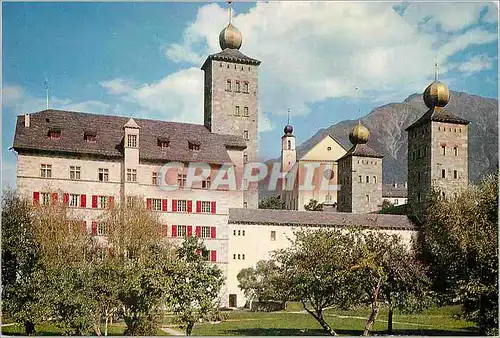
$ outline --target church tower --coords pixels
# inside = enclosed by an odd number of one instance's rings
[[[229,11],[229,23],[221,32],[219,36],[219,43],[222,51],[208,56],[201,69],[204,71],[204,124],[212,133],[237,135],[245,139],[247,147],[244,151],[243,162],[250,162],[257,161],[258,149],[258,69],[261,62],[245,55],[239,51],[242,44],[242,35],[237,28],[232,25],[232,10],[230,6]],[[250,208],[258,208],[258,192],[257,187],[251,187],[243,193],[244,206]]]
[[[367,213],[379,210],[382,204],[382,161],[383,155],[379,154],[367,145],[369,137],[369,131],[359,121],[348,136],[353,146],[345,155],[338,160],[338,181],[340,185],[340,189],[338,192],[338,203],[337,210],[340,212]]]
[[[448,87],[437,79],[437,63],[435,64],[435,80],[424,90],[423,99],[429,110],[422,117],[406,128],[408,135],[408,198],[409,212],[414,215],[424,216],[431,190],[435,189],[444,199],[456,196],[457,192],[468,184],[468,121],[454,115],[445,107],[449,101],[450,95]]]
[[[284,134],[281,138],[281,172],[286,174],[290,169],[296,161],[295,137],[293,134],[293,127],[288,123],[284,129]]]

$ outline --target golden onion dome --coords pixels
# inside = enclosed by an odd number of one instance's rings
[[[225,50],[226,48],[233,49],[238,49],[241,47],[242,43],[242,35],[239,30],[230,23],[229,23],[227,27],[222,30],[219,36],[219,43],[222,50]]]
[[[369,136],[370,134],[369,130],[365,127],[359,122],[352,130],[349,135],[349,139],[351,143],[355,145],[358,144],[364,144],[368,142]]]
[[[424,102],[428,108],[439,107],[444,107],[449,101],[450,97],[450,93],[448,88],[445,84],[441,82],[436,80],[429,85],[425,90],[423,96]]]

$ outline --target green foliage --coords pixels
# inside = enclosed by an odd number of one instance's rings
[[[206,250],[202,242],[195,237],[191,237],[186,239],[178,250],[178,262],[173,272],[173,287],[170,294],[170,302],[172,309],[178,320],[185,326],[187,335],[191,335],[191,333],[195,323],[205,321],[220,320],[219,303],[219,293],[223,283],[224,279],[222,272],[218,267],[204,259]]]
[[[425,260],[430,263],[434,287],[443,297],[445,302],[453,301],[462,304],[464,316],[478,325],[481,334],[497,333],[498,327],[498,176],[489,176],[478,185],[471,185],[465,188],[455,199],[445,199],[437,198],[436,193],[428,210],[428,218],[423,226],[421,242],[422,254]]]
[[[238,273],[237,278],[239,282],[238,287],[243,290],[246,298],[252,301],[257,299],[259,302],[270,301],[283,301],[282,296],[282,292],[275,286],[279,279],[279,271],[274,261],[266,261],[262,260],[257,263],[255,268],[251,267],[243,269]]]
[[[382,210],[387,209],[394,207],[394,204],[389,201],[390,200],[384,199],[382,203]]]
[[[314,199],[310,199],[309,203],[305,205],[304,206],[305,210],[310,211],[323,211],[323,204],[319,203],[318,202],[318,201]]]
[[[259,201],[259,209],[284,209],[284,203],[281,199],[280,196],[268,196],[270,197],[266,197]]]

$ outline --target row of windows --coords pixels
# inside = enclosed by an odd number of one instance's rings
[[[87,194],[62,193],[62,202],[66,205],[70,207],[75,207],[86,208],[87,202]],[[33,192],[33,205],[49,205],[51,201],[54,202],[59,202],[59,197],[58,193],[44,192]],[[95,209],[104,209],[114,204],[114,196],[100,195],[91,195],[91,207]]]
[[[234,88],[233,85],[233,80],[229,79],[227,79],[226,84],[226,91],[233,91],[237,93],[241,93],[240,92],[247,94],[249,93],[249,83],[245,81],[244,80],[241,84],[239,80],[234,80]]]
[[[171,225],[171,237],[178,238],[193,237],[193,225]],[[216,239],[216,227],[210,226],[195,226],[194,231],[195,229],[194,236],[200,238],[207,238]]]
[[[427,130],[423,128],[421,129],[417,129],[412,132],[411,132],[408,134],[409,138],[416,138],[416,137],[425,135],[427,131]],[[443,131],[443,132],[447,131],[452,132],[458,133],[457,132],[461,133],[462,132],[462,128],[443,127],[439,126],[438,127],[438,131]]]
[[[346,196],[342,194],[341,196],[340,194],[340,199],[339,203],[342,204],[347,203],[348,201],[348,200]],[[370,195],[365,195],[365,202],[370,202]]]
[[[229,64],[226,64],[226,68],[229,69],[231,64],[227,63]],[[245,70],[245,67],[243,66],[241,66],[240,70],[243,71]],[[221,69],[223,67],[223,63],[221,62],[220,61],[220,65]],[[234,69],[237,69],[237,65],[235,63],[234,65]],[[251,71],[251,67],[249,65],[248,67],[248,71]]]
[[[452,131],[456,133],[457,132],[461,133],[462,131],[462,129],[460,128],[453,128],[449,127],[448,130],[446,127],[442,127],[438,126],[438,131],[447,131],[452,132]]]
[[[420,182],[421,182],[421,180],[426,173],[424,172],[425,173],[418,172],[417,175],[417,181]],[[445,179],[446,177],[447,179],[447,173],[446,169],[441,169],[441,178]],[[458,172],[457,170],[453,170],[453,179],[458,179]]]
[[[146,198],[146,205],[147,209],[155,211],[159,211],[168,212],[168,199],[150,198]],[[170,211],[175,212],[186,212],[190,213],[193,212],[193,200],[177,200],[173,199],[171,203],[171,207]],[[195,213],[216,213],[216,201],[196,201],[195,208]]]
[[[243,117],[249,117],[249,108],[245,106],[244,108],[243,106]],[[235,106],[234,116],[240,116],[241,111],[240,110],[240,106]]]
[[[411,159],[414,160],[418,158],[422,158],[428,156],[429,152],[429,150],[428,146],[420,148],[419,148],[415,151],[411,151]],[[440,154],[443,155],[447,155],[448,151],[446,145],[441,145],[440,148]],[[458,156],[459,152],[458,147],[454,145],[452,152],[453,156]]]
[[[233,258],[234,260],[238,259],[238,260],[242,259],[240,260],[245,260],[245,254],[233,254]]]
[[[423,198],[422,194],[419,192],[417,192],[417,201],[418,203],[422,203],[424,199]],[[446,199],[447,197],[445,192],[443,191],[441,191],[441,195],[440,193],[442,199]],[[453,198],[457,198],[458,196],[458,195],[455,191],[453,194]]]
[[[367,183],[377,183],[377,178],[376,176],[372,176],[371,182],[370,181],[370,176],[366,175],[365,178],[364,182],[363,180],[363,176],[361,175],[359,175],[358,178],[358,183],[363,183],[363,182]]]

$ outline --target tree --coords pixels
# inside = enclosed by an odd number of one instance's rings
[[[278,275],[279,271],[274,261],[271,260],[267,261],[262,260],[257,262],[256,267],[251,267],[243,269],[238,273],[237,278],[239,282],[238,286],[244,293],[246,298],[250,300],[250,310],[252,307],[252,300],[258,300],[259,302],[268,301],[284,301],[282,292],[277,286]]]
[[[300,301],[307,312],[316,319],[328,335],[337,335],[324,318],[323,312],[326,307],[340,308],[344,309],[359,301],[361,290],[356,282],[356,272],[351,269],[356,263],[360,254],[356,244],[361,234],[357,231],[342,231],[338,229],[321,229],[313,231],[298,231],[291,247],[276,251],[274,258],[280,270],[281,281],[279,287],[288,291],[288,298]]]
[[[176,286],[171,290],[170,297],[170,301],[173,311],[177,318],[186,328],[186,335],[190,336],[195,323],[202,321],[210,321],[220,318],[219,305],[219,295],[224,279],[222,272],[216,265],[207,261],[208,256],[208,252],[202,242],[194,237],[189,237],[182,244],[177,253],[178,257],[178,263],[174,270],[174,279],[173,284]]]
[[[422,256],[430,265],[435,290],[439,292],[443,299],[448,302],[456,302],[462,305],[462,310],[464,317],[478,324],[479,334],[498,334],[498,175],[486,177],[479,185],[469,185],[457,197],[447,199],[439,198],[437,193],[433,194],[432,199],[428,212],[428,217],[423,225],[421,241]]]
[[[284,209],[284,204],[280,197],[281,196],[270,196],[262,199],[259,203],[259,209]]]
[[[318,201],[314,199],[310,199],[309,203],[305,205],[304,206],[305,210],[310,211],[323,211],[323,204],[319,203],[318,202]]]
[[[389,209],[395,206],[394,205],[394,204],[389,201],[390,200],[384,199],[382,202],[382,210]]]

